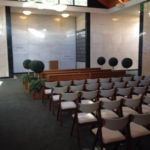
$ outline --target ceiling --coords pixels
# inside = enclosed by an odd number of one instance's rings
[[[60,15],[61,17],[62,12],[58,12],[54,10],[42,9],[43,10],[31,8],[25,8],[15,7],[11,7],[11,13],[22,13],[23,10],[28,10],[32,11],[32,14],[49,15]],[[65,11],[62,13],[66,13],[66,12],[70,14],[71,17],[76,17],[84,13],[82,12],[83,13],[79,12],[73,12],[69,11]]]

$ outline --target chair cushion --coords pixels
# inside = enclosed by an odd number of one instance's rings
[[[81,100],[81,103],[84,104],[92,104],[95,103],[91,100]]]
[[[61,108],[64,109],[69,109],[76,108],[76,104],[75,103],[71,101],[66,101],[68,102],[61,102]]]
[[[53,90],[49,89],[45,89],[45,94],[51,94],[51,91]]]
[[[93,115],[90,113],[78,113],[78,122],[81,124],[90,122],[94,122],[97,121],[97,118]],[[73,115],[72,115],[73,117],[75,116]]]
[[[100,100],[98,101],[112,101],[110,99],[103,97],[98,99]]]
[[[132,99],[136,99],[140,97],[142,95],[132,95]]]
[[[108,129],[109,128],[102,127],[102,135],[103,143],[105,143],[105,144],[119,141],[125,140],[125,138],[123,134],[121,132]],[[97,133],[97,128],[96,128],[91,131],[95,134]]]
[[[116,96],[116,100],[119,100],[125,98],[122,96]]]
[[[134,138],[146,135],[149,135],[150,133],[150,131],[148,130],[144,127],[133,122],[131,122],[130,125],[131,133],[131,137]]]
[[[59,95],[53,95],[53,101],[59,101]]]
[[[108,119],[112,119],[119,118],[119,116],[114,112],[110,110],[106,109],[101,109],[101,117],[105,119],[107,118]]]
[[[150,107],[147,105],[142,105],[142,112],[145,113],[149,113],[150,111]]]
[[[130,114],[138,114],[136,111],[131,108],[127,107],[122,107],[123,115],[124,116],[126,116]]]

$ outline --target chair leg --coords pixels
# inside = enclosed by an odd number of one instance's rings
[[[42,100],[42,104],[44,101],[45,93],[43,93]]]
[[[49,111],[51,111],[51,105],[52,101],[51,103],[51,97],[50,100]]]
[[[54,104],[52,100],[52,113],[54,117]]]
[[[44,106],[46,106],[46,98],[45,97],[46,95],[44,93]]]
[[[80,141],[79,132],[79,126],[77,122],[76,124],[77,136],[78,145],[80,145]]]
[[[60,122],[62,128],[62,110],[60,108]]]
[[[74,128],[75,122],[75,118],[74,116],[72,127],[71,131],[70,136],[72,136]]]
[[[97,142],[97,135],[94,140],[94,144],[93,142],[91,150],[94,150],[95,147]]]
[[[60,106],[58,106],[57,118],[57,122],[59,119],[59,118]]]

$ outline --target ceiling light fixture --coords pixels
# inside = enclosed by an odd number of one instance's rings
[[[53,9],[60,12],[66,10],[67,6],[68,5],[60,4],[55,4],[54,6],[53,4]]]
[[[68,13],[64,13],[63,12],[62,17],[66,18],[70,15]]]
[[[112,18],[113,21],[118,21],[120,19],[118,18]]]
[[[20,16],[20,19],[24,19],[23,20],[27,18],[27,16]]]
[[[23,11],[23,14],[28,15],[29,15],[33,12],[29,11]]]

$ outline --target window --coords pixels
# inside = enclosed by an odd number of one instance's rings
[[[87,0],[75,0],[75,5],[83,6],[87,6]]]
[[[60,4],[73,5],[73,0],[60,0]]]

